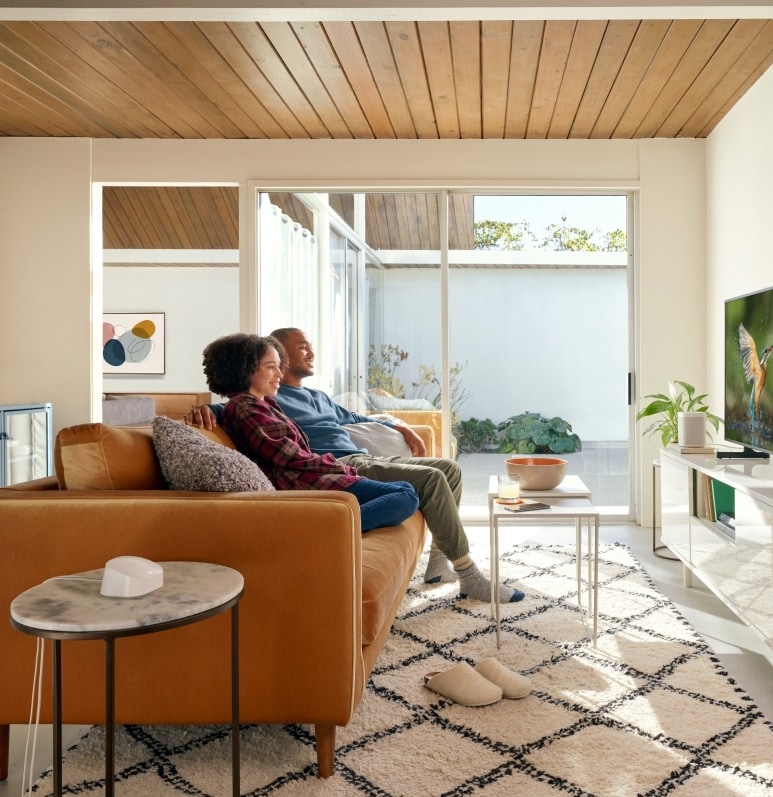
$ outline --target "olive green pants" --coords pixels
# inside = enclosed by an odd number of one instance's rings
[[[433,458],[376,457],[365,454],[353,454],[338,458],[343,462],[356,468],[359,475],[378,481],[405,481],[411,483],[419,496],[420,502],[419,507],[423,514],[434,543],[450,561],[454,561],[469,553],[469,543],[459,515],[459,507],[462,491],[462,478],[461,469],[457,462],[449,459]]]

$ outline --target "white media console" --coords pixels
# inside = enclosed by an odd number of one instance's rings
[[[773,468],[767,460],[718,459],[705,455],[686,456],[664,449],[660,453],[661,478],[662,540],[684,565],[685,585],[691,586],[693,574],[746,623],[757,630],[773,648]]]

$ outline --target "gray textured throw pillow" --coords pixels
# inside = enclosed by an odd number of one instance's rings
[[[257,465],[241,453],[208,439],[194,429],[164,416],[157,416],[152,423],[153,443],[163,475],[171,490],[219,492],[272,491],[274,487]]]

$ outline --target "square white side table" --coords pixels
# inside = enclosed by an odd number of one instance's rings
[[[528,524],[574,520],[576,532],[576,564],[578,591],[577,599],[584,621],[588,627],[582,603],[582,568],[583,548],[582,531],[583,519],[587,524],[588,547],[587,570],[588,592],[587,618],[592,616],[592,626],[589,630],[593,646],[597,646],[598,622],[598,571],[599,513],[592,503],[590,491],[578,476],[567,476],[555,489],[543,491],[521,491],[521,497],[527,500],[535,499],[549,505],[549,509],[520,513],[511,511],[496,501],[498,488],[496,475],[491,475],[489,483],[490,543],[491,547],[492,616],[495,620],[497,648],[501,647],[501,605],[499,595],[499,525]]]

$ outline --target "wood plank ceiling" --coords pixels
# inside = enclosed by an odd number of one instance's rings
[[[773,20],[758,19],[720,20],[644,20],[384,22],[5,22],[0,25],[0,136],[82,136],[100,138],[460,139],[705,137],[773,61]]]
[[[238,189],[234,187],[205,188],[167,187],[109,187],[103,189],[103,246],[107,249],[238,249]],[[409,193],[369,193],[366,198],[365,214],[368,245],[377,250],[440,250],[440,218],[439,197],[435,194]],[[450,196],[448,228],[450,249],[473,249],[473,210],[472,194]],[[306,229],[314,229],[312,215],[308,208],[292,194],[272,193],[269,200]],[[353,227],[353,203],[351,194],[330,194],[330,205],[344,221]]]
[[[238,249],[238,188],[224,186],[215,188],[161,187],[104,187],[103,192],[103,246],[107,249],[225,249]]]
[[[707,136],[773,61],[773,19],[586,19],[570,20],[207,22],[109,21],[7,21],[0,23],[0,136],[202,139],[619,139]],[[112,189],[105,194],[105,245],[109,248],[232,248],[238,239],[237,196],[233,189]],[[395,209],[379,208],[380,219]],[[459,229],[460,243],[470,233]]]

